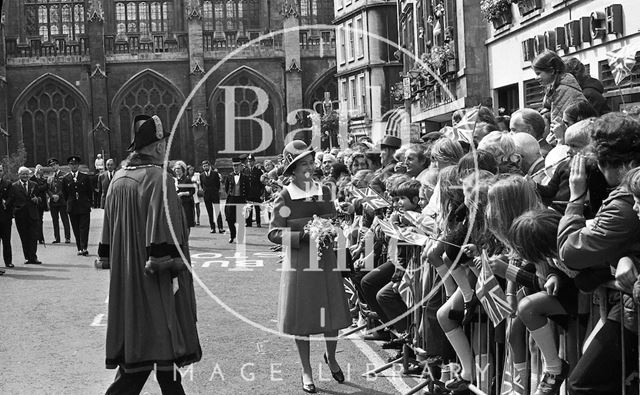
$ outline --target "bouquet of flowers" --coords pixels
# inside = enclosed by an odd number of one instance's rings
[[[323,218],[313,214],[313,218],[304,226],[304,230],[309,234],[310,239],[315,241],[318,251],[318,258],[322,258],[322,251],[326,249],[333,248],[335,242],[338,235],[337,229],[332,220]]]

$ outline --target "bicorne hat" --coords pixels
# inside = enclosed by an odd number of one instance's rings
[[[315,156],[315,152],[312,147],[307,145],[304,141],[298,140],[293,140],[284,147],[283,154],[284,175],[289,175],[295,167],[295,163],[299,161],[305,157],[309,155]]]
[[[170,132],[164,130],[160,118],[156,115],[152,116],[144,115],[139,115],[134,118],[133,126],[134,130],[134,139],[128,149],[130,152],[144,147],[150,144],[161,140],[170,136]]]

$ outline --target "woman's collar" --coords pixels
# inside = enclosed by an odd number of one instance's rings
[[[304,190],[299,187],[292,182],[286,187],[292,200],[296,200],[306,198],[311,198],[315,196],[322,197],[322,188],[319,182],[314,181],[307,185],[310,187]]]

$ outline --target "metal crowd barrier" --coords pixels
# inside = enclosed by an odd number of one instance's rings
[[[495,330],[491,322],[484,314],[479,303],[475,320],[465,328],[476,357],[476,385],[470,385],[469,390],[477,395],[528,394],[533,393],[542,375],[542,359],[527,330],[525,335],[526,365],[524,377],[518,388],[514,388],[514,366],[504,366],[510,344],[505,334],[503,343],[496,342],[496,332],[506,332],[501,326],[510,324],[504,322]],[[572,370],[582,354],[584,342],[590,338],[598,320],[606,319],[609,310],[607,290],[618,292],[620,308],[620,330],[621,346],[620,350],[622,362],[621,377],[622,395],[633,394],[640,394],[640,382],[637,371],[630,375],[626,374],[623,295],[626,293],[612,281],[602,286],[588,296],[589,304],[588,313],[583,307],[577,317],[570,317],[566,330],[557,325],[559,354],[562,359],[569,361]],[[421,332],[426,315],[426,303],[416,306],[424,297],[442,284],[434,269],[428,264],[423,265],[420,261],[422,246],[412,246],[406,250],[407,271],[413,274],[411,287],[412,305],[408,305],[409,310],[414,309],[409,316],[409,338],[402,357],[366,372],[362,376],[375,375],[390,368],[395,364],[400,363],[407,367],[407,348],[411,349],[418,360],[425,355],[428,341],[426,334]],[[422,375],[420,383],[404,394],[414,394],[433,384],[433,374],[425,360]],[[637,306],[634,313],[636,317],[637,340],[640,345],[640,323]],[[568,394],[566,379],[560,391],[562,395]],[[594,295],[599,296],[599,306],[594,305]],[[510,376],[511,388],[505,384],[505,379]],[[634,388],[630,388],[632,379],[638,383]],[[640,367],[640,351],[636,358]],[[349,333],[363,329],[359,327]]]

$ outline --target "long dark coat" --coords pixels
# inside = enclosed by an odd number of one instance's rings
[[[161,167],[152,165],[119,169],[112,180],[105,202],[104,224],[100,249],[107,249],[111,268],[106,348],[106,368],[122,367],[128,372],[151,370],[156,363],[159,370],[171,370],[174,363],[178,366],[184,366],[200,360],[202,352],[200,347],[196,325],[196,306],[191,271],[183,270],[174,277],[167,271],[149,275],[144,274],[145,263],[149,256],[162,256],[180,249],[189,260],[188,242],[189,232],[172,177],[168,175],[164,184],[167,195],[168,210],[176,239],[172,237],[168,220],[163,204],[163,171]]]
[[[333,217],[336,212],[329,187],[324,187],[322,200],[314,201],[303,199],[292,200],[288,187],[281,191],[274,203],[274,215],[268,237],[271,242],[283,244],[283,235],[286,228],[290,228],[291,242],[290,259],[288,252],[284,259],[289,259],[290,269],[282,271],[279,295],[278,320],[279,329],[284,333],[295,335],[306,335],[324,333],[338,330],[347,327],[351,324],[351,319],[341,273],[333,270],[338,266],[335,251],[322,250],[322,257],[318,263],[319,271],[308,271],[310,258],[310,243],[308,239],[300,240],[304,226],[311,220],[314,214],[325,217]]]

